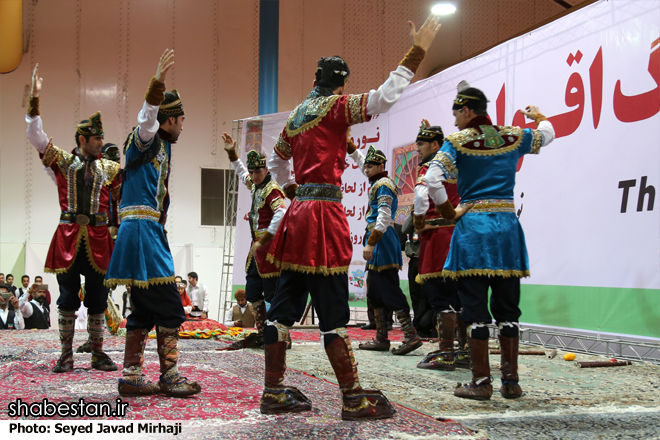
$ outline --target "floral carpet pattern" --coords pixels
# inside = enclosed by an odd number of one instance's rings
[[[185,399],[167,398],[161,395],[122,399],[129,405],[125,420],[190,420],[177,438],[270,439],[287,438],[320,440],[342,438],[361,439],[392,438],[470,438],[474,433],[455,421],[439,421],[425,414],[398,404],[396,418],[363,423],[342,421],[340,417],[341,401],[337,386],[308,372],[301,372],[289,367],[285,382],[302,390],[313,402],[313,411],[295,415],[263,415],[259,413],[259,402],[263,387],[263,352],[258,350],[216,351],[226,342],[209,339],[179,340],[180,352],[179,371],[184,375],[199,382],[203,388],[202,393]],[[88,402],[114,402],[117,397],[117,381],[122,372],[102,372],[90,369],[90,354],[74,354],[75,368],[71,373],[55,374],[50,371],[59,355],[58,331],[2,331],[3,345],[0,349],[0,377],[5,391],[0,399],[0,407],[5,408],[19,396],[24,402],[38,402],[45,398],[52,402],[76,402],[82,397]],[[145,355],[145,375],[152,380],[157,380],[159,374],[156,341],[148,340]],[[123,338],[107,336],[103,348],[118,365],[123,358]],[[76,332],[74,348],[83,343],[87,337],[86,331]],[[305,342],[295,344],[291,352],[319,344]],[[1,411],[0,419],[9,419],[7,412]]]

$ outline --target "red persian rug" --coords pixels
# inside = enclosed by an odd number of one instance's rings
[[[397,415],[391,419],[367,422],[347,422],[340,419],[341,402],[339,391],[336,385],[301,372],[289,369],[285,378],[286,384],[300,388],[313,402],[313,411],[292,415],[263,415],[259,413],[259,402],[263,388],[263,356],[247,351],[232,351],[220,352],[207,349],[217,345],[218,341],[202,340],[186,340],[181,342],[179,370],[183,375],[198,381],[203,388],[200,394],[184,399],[168,398],[162,395],[121,399],[130,405],[123,419],[104,417],[100,419],[123,420],[191,421],[176,438],[205,439],[212,438],[235,439],[348,439],[402,438],[406,436],[471,436],[473,432],[454,421],[441,421],[396,404]],[[0,380],[3,385],[0,407],[6,408],[19,397],[24,402],[39,402],[45,398],[52,402],[78,402],[82,397],[87,402],[107,402],[113,405],[118,398],[117,381],[122,371],[102,372],[90,369],[90,354],[74,354],[75,368],[71,373],[55,374],[50,372],[59,354],[52,349],[57,337],[57,331],[43,331],[35,338],[35,332],[7,331],[0,352]],[[148,341],[144,373],[152,380],[157,380],[159,375],[155,341]],[[116,362],[120,362],[123,356],[123,346],[118,350],[107,352]],[[6,411],[0,411],[0,419],[11,419]],[[197,344],[205,349],[193,349]]]

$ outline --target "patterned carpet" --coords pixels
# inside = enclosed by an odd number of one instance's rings
[[[192,420],[176,438],[271,439],[337,439],[341,438],[362,439],[393,438],[407,439],[428,438],[465,438],[474,434],[459,423],[451,421],[439,421],[420,412],[396,404],[397,416],[392,419],[364,423],[356,422],[345,422],[340,419],[340,396],[336,385],[290,367],[286,377],[287,384],[297,387],[313,400],[314,406],[311,412],[296,415],[264,416],[258,410],[263,380],[263,352],[258,350],[216,351],[225,342],[212,340],[180,340],[181,354],[179,368],[183,375],[199,380],[203,387],[202,393],[187,399],[174,399],[157,396],[123,399],[130,405],[125,420]],[[25,402],[36,402],[46,398],[51,402],[75,402],[82,398],[89,402],[114,402],[118,396],[116,388],[120,372],[102,372],[90,370],[90,354],[75,354],[75,370],[65,374],[54,374],[50,372],[60,352],[56,331],[2,331],[3,345],[0,349],[0,380],[3,384],[4,392],[0,402],[2,409],[19,397]],[[152,379],[159,377],[154,339],[147,343],[145,374]],[[118,363],[123,359],[123,338],[108,336],[105,342],[106,352]],[[86,332],[76,332],[74,348],[86,340]],[[319,346],[317,342],[296,343],[291,353],[303,347]],[[9,419],[7,412],[1,411],[0,419]]]

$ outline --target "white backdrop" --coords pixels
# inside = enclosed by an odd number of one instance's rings
[[[496,124],[525,125],[517,110],[531,104],[537,105],[556,127],[557,139],[537,156],[526,156],[517,177],[515,199],[527,239],[532,276],[523,281],[529,284],[656,289],[660,288],[660,130],[660,1],[600,1],[530,33],[507,42],[487,52],[410,86],[390,112],[351,130],[354,139],[379,138],[373,144],[391,157],[393,150],[413,143],[422,117],[442,127],[447,135],[455,130],[451,107],[458,83],[464,79],[484,91],[490,100],[489,113]],[[363,267],[361,238],[365,227],[363,214],[368,197],[359,195],[366,181],[359,171],[349,165],[343,177],[344,203],[354,241],[354,270]],[[249,212],[249,193],[242,187],[239,196],[236,261],[241,268],[247,254],[249,238],[248,223],[240,220]],[[263,145],[269,155],[288,114],[282,113],[265,117]],[[244,284],[244,271],[235,270],[234,284]],[[621,206],[628,186],[626,210]]]

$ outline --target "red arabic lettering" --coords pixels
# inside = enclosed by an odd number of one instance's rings
[[[614,92],[614,113],[618,120],[626,123],[639,121],[650,118],[660,111],[660,45],[660,37],[651,44],[651,53],[649,59],[648,72],[653,78],[657,86],[654,89],[639,95],[628,96],[623,94],[621,90],[621,80],[617,80]]]

